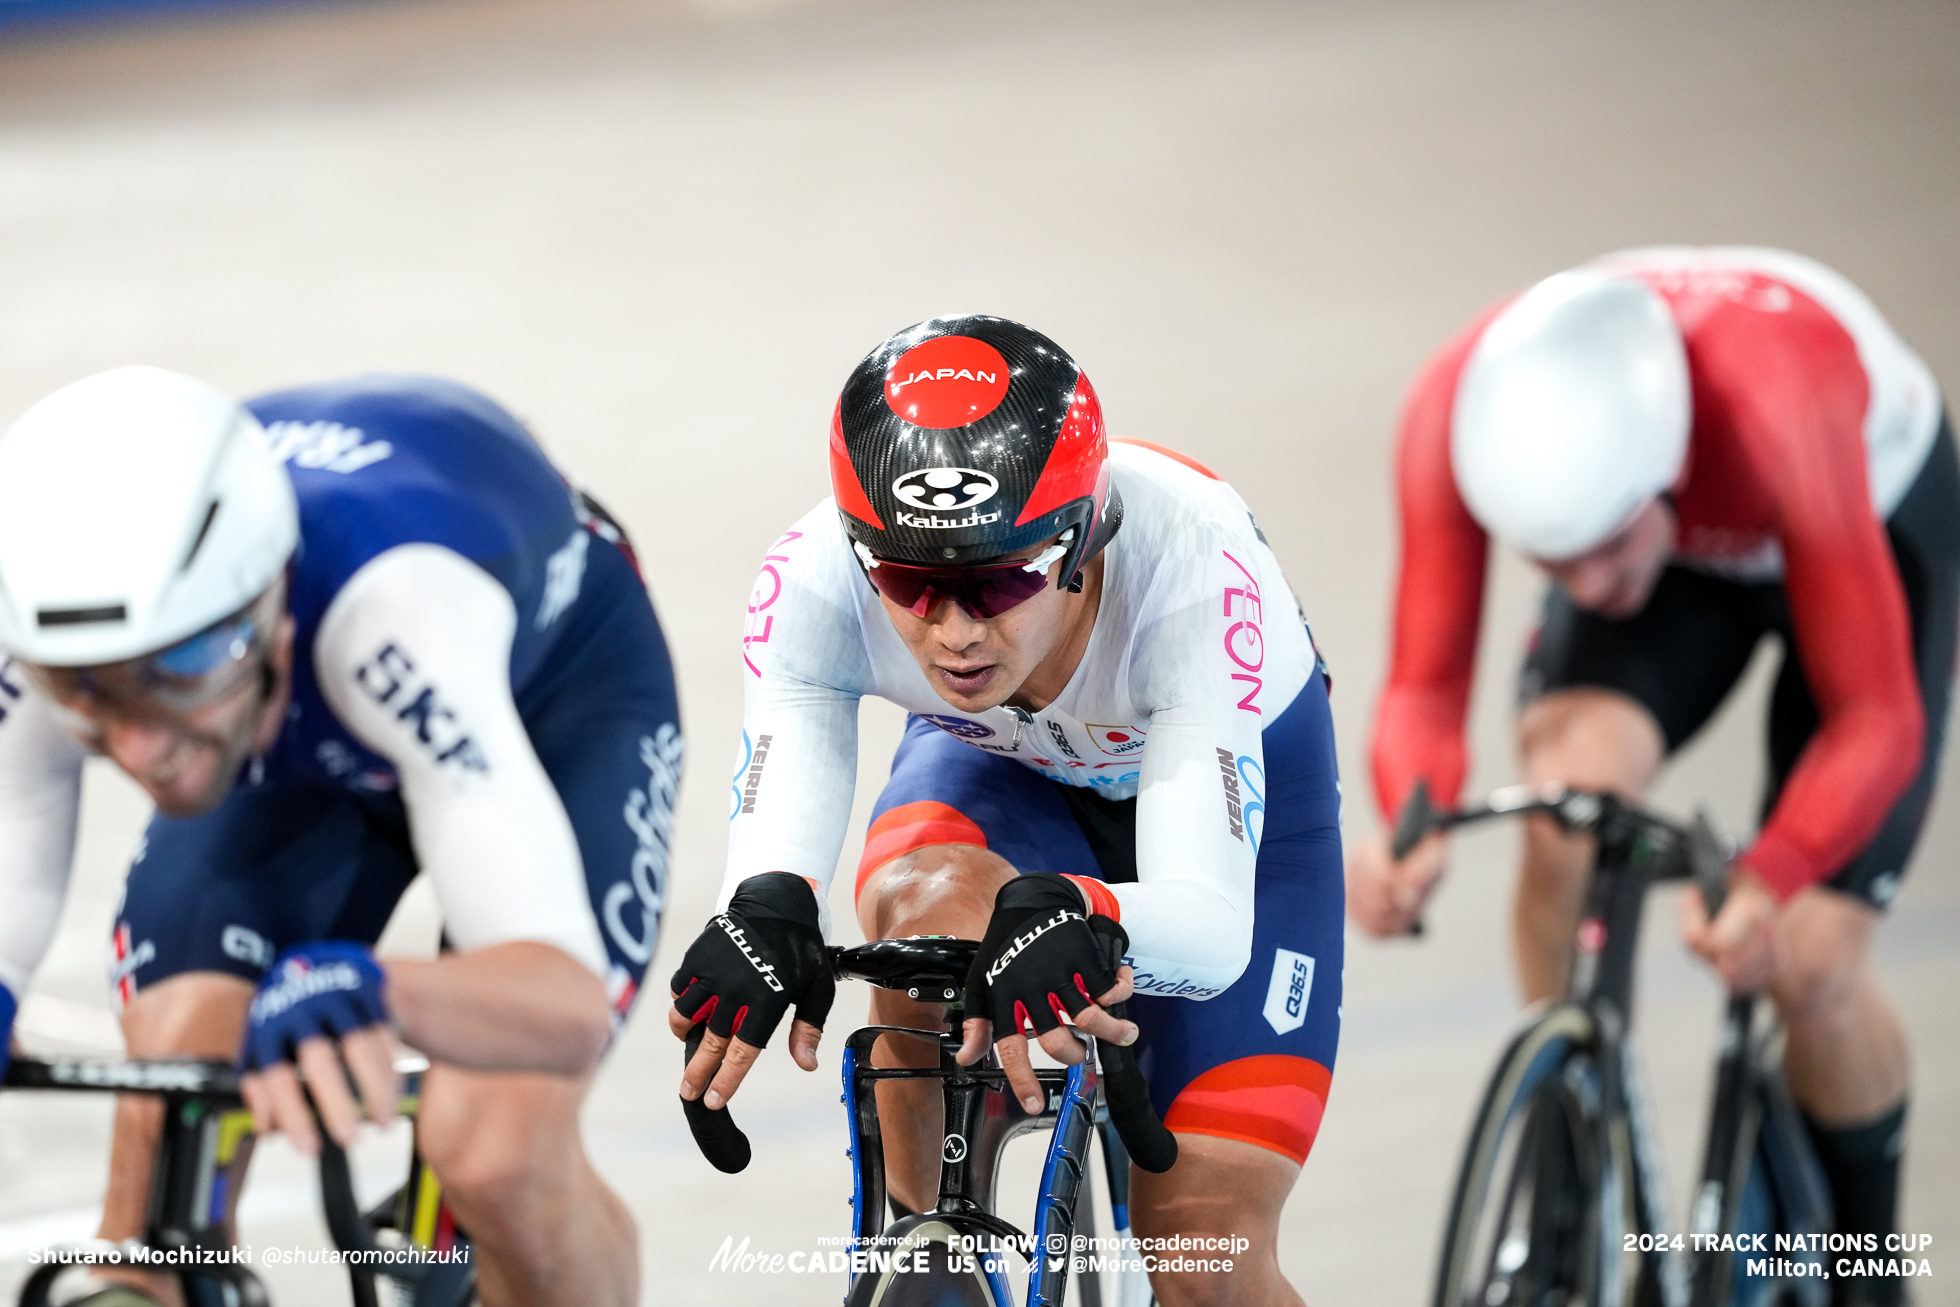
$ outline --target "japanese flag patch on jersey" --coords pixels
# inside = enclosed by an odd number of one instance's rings
[[[1131,756],[1142,751],[1145,745],[1146,733],[1144,729],[1128,725],[1112,726],[1087,724],[1085,728],[1099,751],[1108,756],[1117,757]]]

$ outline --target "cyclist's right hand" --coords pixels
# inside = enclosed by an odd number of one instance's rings
[[[686,1100],[701,1098],[708,1109],[721,1109],[732,1096],[785,1014],[796,1007],[789,1045],[793,1059],[805,1070],[816,1069],[816,1048],[836,990],[826,953],[815,894],[808,880],[787,872],[768,872],[740,882],[725,912],[716,915],[689,949],[671,981],[670,1030],[685,1041],[698,1023],[707,1022],[701,1045],[685,1068],[679,1094]]]
[[[1446,837],[1439,833],[1426,836],[1402,860],[1393,859],[1387,834],[1368,836],[1349,845],[1345,866],[1348,915],[1367,932],[1385,938],[1409,934],[1417,925],[1430,896],[1448,864]]]
[[[1103,1009],[1126,1001],[1133,992],[1131,969],[1121,961],[1128,947],[1128,933],[1112,918],[1091,913],[1080,892],[1066,877],[1049,873],[1024,873],[1000,887],[985,936],[970,968],[965,989],[964,1043],[956,1058],[964,1065],[976,1064],[994,1044],[1013,1090],[1030,1113],[1039,1112],[1045,1099],[1029,1061],[1026,1032],[1031,1031],[1049,1055],[1070,1066],[1084,1061],[1084,1050],[1074,1035],[1061,1028],[1064,1013],[1084,1033],[1124,1048],[1137,1040],[1137,1026]]]
[[[388,975],[367,945],[352,941],[315,941],[286,948],[261,978],[248,1012],[238,1060],[240,1090],[259,1134],[284,1133],[299,1152],[312,1155],[320,1147],[313,1114],[342,1148],[352,1144],[363,1116],[382,1126],[392,1121],[400,1092],[388,1028],[392,1015],[388,1002]],[[359,1089],[359,1102],[349,1088],[350,1080]]]

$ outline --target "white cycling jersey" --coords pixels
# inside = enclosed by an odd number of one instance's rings
[[[363,568],[341,590],[309,654],[328,701],[353,735],[390,764],[408,807],[417,859],[432,877],[450,940],[465,951],[520,940],[552,944],[602,976],[607,958],[588,899],[579,853],[562,801],[536,758],[512,698],[507,669],[515,616],[508,594],[476,565],[444,548],[415,544],[391,550]],[[58,723],[58,711],[13,666],[0,662],[0,907],[0,984],[21,995],[52,939],[69,876],[84,750]],[[388,640],[412,651],[422,678],[443,688],[444,704],[455,721],[467,723],[484,762],[480,770],[444,766],[398,715],[357,692],[374,647]]]
[[[1038,714],[1004,706],[977,715],[960,712],[937,695],[895,629],[854,556],[832,499],[819,504],[771,547],[751,597],[745,634],[745,735],[738,763],[723,908],[741,879],[767,871],[790,871],[828,887],[845,835],[855,784],[858,700],[869,694],[886,698],[973,746],[1012,758],[1059,783],[1091,788],[1113,799],[1136,798],[1137,883],[1112,885],[1137,971],[1154,975],[1154,989],[1208,998],[1233,982],[1246,964],[1252,935],[1255,846],[1247,835],[1233,759],[1262,760],[1261,735],[1310,679],[1316,656],[1295,599],[1243,501],[1229,485],[1156,448],[1119,441],[1111,445],[1112,478],[1124,502],[1124,523],[1106,550],[1100,607],[1082,660],[1063,691]]]

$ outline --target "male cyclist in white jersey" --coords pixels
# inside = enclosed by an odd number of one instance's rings
[[[1316,1136],[1331,1079],[1340,1016],[1342,894],[1336,773],[1325,681],[1297,606],[1260,531],[1235,491],[1193,461],[1150,445],[1107,442],[1097,397],[1075,362],[1049,338],[1005,319],[973,315],[933,319],[892,336],[862,361],[845,384],[830,430],[831,499],[820,504],[771,547],[748,608],[746,705],[722,906],[673,977],[675,1034],[709,1024],[680,1092],[721,1108],[792,1004],[791,1056],[809,1070],[832,989],[822,961],[822,906],[852,805],[859,698],[879,694],[913,713],[873,819],[857,880],[856,911],[868,938],[942,933],[983,941],[967,986],[966,1063],[995,1047],[1015,1092],[1039,1108],[1026,1039],[1067,1063],[1082,1057],[1063,1016],[1087,1033],[1138,1047],[1156,1108],[1181,1143],[1168,1173],[1136,1175],[1131,1212],[1139,1236],[1250,1237],[1233,1270],[1153,1275],[1165,1304],[1298,1302],[1277,1269],[1277,1217]],[[933,1205],[939,1152],[937,1097],[880,1091],[892,1195],[914,1211]],[[943,1009],[877,990],[873,1020],[928,1029],[943,1021]],[[1127,998],[1134,1025],[1101,1010]]]
[[[368,376],[235,401],[199,381],[157,368],[124,368],[81,380],[42,400],[0,436],[0,769],[0,1027],[51,940],[69,872],[84,754],[105,753],[153,798],[158,811],[134,857],[114,931],[112,974],[130,1056],[238,1058],[258,1130],[281,1130],[305,1152],[318,1145],[298,1069],[329,1133],[346,1144],[363,1116],[386,1122],[396,1099],[389,1026],[430,1057],[417,1138],[472,1246],[485,1306],[629,1307],[639,1300],[633,1220],[585,1158],[577,1116],[593,1071],[652,951],[681,746],[665,643],[623,537],[557,474],[523,426],[482,394],[438,379]],[[160,1106],[134,1098],[119,1106],[103,1238],[142,1237]],[[376,959],[370,947],[418,870],[432,878],[451,948],[436,960]],[[168,1276],[125,1272],[142,1291],[173,1305],[180,1291]]]

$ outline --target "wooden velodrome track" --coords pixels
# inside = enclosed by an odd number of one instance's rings
[[[1363,758],[1393,562],[1387,446],[1401,388],[1426,351],[1494,296],[1602,250],[1666,240],[1781,244],[1825,259],[1863,285],[1951,385],[1959,385],[1960,9],[1939,3],[1575,6],[1537,0],[1480,3],[848,3],[379,0],[106,29],[0,35],[0,419],[81,373],[133,360],[181,367],[241,393],[368,368],[429,370],[480,383],[510,405],[634,530],[680,667],[691,758],[655,996],[718,884],[740,689],[736,641],[753,566],[773,536],[825,492],[821,444],[835,390],[858,355],[893,328],[939,311],[979,307],[1036,323],[1083,359],[1118,431],[1184,448],[1238,483],[1262,519],[1331,661],[1352,832],[1374,823]],[[1283,1265],[1318,1307],[1423,1302],[1447,1183],[1476,1090],[1515,1011],[1504,938],[1513,834],[1467,838],[1422,945],[1350,942],[1343,1050],[1323,1134],[1283,1222]],[[720,1177],[692,1154],[673,1097],[678,1055],[651,1000],[612,1055],[589,1108],[593,1153],[640,1218],[648,1304],[834,1302],[837,1278],[733,1278],[706,1267],[724,1237],[787,1253],[844,1230],[847,1183],[832,1050],[814,1079],[773,1055],[738,1101],[759,1153],[747,1175]],[[1916,1072],[1905,1227],[1935,1235],[1921,1304],[1960,1304],[1959,808],[1953,770],[1878,952],[1914,1036]],[[0,1290],[24,1275],[28,1247],[86,1231],[102,1184],[106,1104],[8,1101],[0,1115]],[[92,774],[73,901],[22,1024],[32,1047],[82,1047],[106,1033],[103,936],[143,807],[115,776]],[[1716,990],[1679,947],[1667,894],[1654,905],[1640,1015],[1679,1223],[1704,1105]],[[1660,800],[1680,812],[1706,796],[1731,831],[1748,827],[1758,768],[1760,665],[1748,691],[1671,774]],[[1499,564],[1475,718],[1479,788],[1511,778],[1507,688],[1538,584],[1511,559]],[[245,1225],[258,1249],[323,1244],[296,1157],[266,1146]],[[894,712],[867,708],[857,831],[896,734]],[[345,1302],[332,1271],[268,1267],[282,1305]],[[396,1137],[364,1149],[369,1182],[381,1185]],[[403,913],[399,938],[427,941],[425,903]],[[864,1000],[851,993],[831,1028],[848,1029]]]

